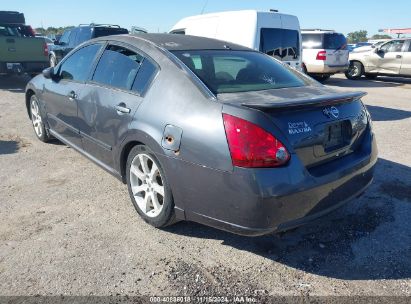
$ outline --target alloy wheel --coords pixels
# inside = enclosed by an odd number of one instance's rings
[[[155,217],[159,215],[163,208],[165,196],[165,189],[163,182],[163,178],[159,169],[154,160],[148,155],[144,153],[140,153],[135,156],[130,166],[130,184],[132,193],[139,208],[143,213],[149,217]]]
[[[39,106],[37,101],[34,97],[31,102],[31,113],[32,123],[37,136],[40,138],[43,134],[43,124],[39,109]]]

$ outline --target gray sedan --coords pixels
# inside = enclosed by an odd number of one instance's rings
[[[142,218],[154,227],[163,227],[180,220],[194,221],[243,235],[259,235],[293,228],[328,212],[362,193],[372,181],[377,152],[370,115],[361,100],[363,92],[338,93],[266,55],[228,42],[190,36],[162,34],[143,34],[104,37],[89,41],[76,48],[57,65],[31,80],[26,89],[27,110],[38,138],[45,142],[55,138],[69,145],[126,184],[133,204]]]

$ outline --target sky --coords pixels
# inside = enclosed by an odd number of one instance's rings
[[[281,12],[295,15],[300,19],[301,28],[318,28],[333,29],[345,34],[358,30],[367,30],[370,36],[377,33],[380,28],[411,28],[411,0],[393,0],[389,1],[371,0],[280,0],[168,0],[119,0],[113,1],[99,0],[0,0],[0,10],[13,10],[23,12],[26,17],[26,22],[34,27],[40,27],[77,25],[81,23],[102,23],[117,24],[128,29],[134,25],[143,27],[152,32],[167,32],[179,20],[184,17],[205,13],[234,10],[253,9],[267,11],[271,8],[277,9]]]

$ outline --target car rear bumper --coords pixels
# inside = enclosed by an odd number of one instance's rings
[[[45,62],[10,62],[9,64],[9,68],[6,62],[0,62],[0,74],[13,74],[34,73],[41,73],[45,68],[49,67],[49,62],[47,61],[43,61]],[[10,67],[11,63],[13,65]]]
[[[235,168],[233,172],[224,172],[202,168],[197,170],[195,165],[188,170],[192,173],[186,176],[183,172],[173,172],[179,175],[179,181],[186,180],[186,187],[175,192],[172,186],[177,208],[184,210],[184,219],[193,221],[241,235],[254,236],[262,235],[276,231],[282,231],[290,229],[308,222],[331,211],[364,192],[373,180],[374,167],[377,160],[377,149],[374,136],[369,134],[368,144],[364,144],[364,149],[337,160],[338,164],[334,164],[339,170],[332,170],[324,175],[314,176],[306,170],[295,155],[287,167],[272,169],[251,169]],[[333,164],[326,164],[331,168]]]
[[[348,70],[349,66],[348,61],[347,64],[343,65],[328,65],[323,63],[319,64],[307,65],[307,70],[309,74],[327,74],[329,75],[338,73],[342,73]]]

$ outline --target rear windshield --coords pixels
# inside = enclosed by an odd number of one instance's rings
[[[0,36],[19,37],[34,37],[34,35],[30,27],[29,26],[21,25],[0,25]]]
[[[270,28],[262,28],[261,31],[260,47],[260,51],[265,53],[279,60],[285,61],[289,61],[298,60],[300,56],[300,39],[299,32],[295,30],[282,29]]]
[[[194,51],[175,51],[173,52],[189,69],[193,71],[214,94],[254,91],[304,86],[308,84],[306,78],[302,76],[296,71],[268,56],[257,52],[247,51],[203,50]]]
[[[109,28],[101,27],[98,27],[94,28],[94,38],[100,37],[113,35],[128,34],[128,30],[123,28]]]
[[[347,45],[347,42],[345,36],[342,34],[332,33],[334,34],[324,34],[324,49],[329,49],[334,50],[345,49]]]
[[[346,49],[347,43],[345,36],[342,34],[335,33],[311,34],[307,34],[303,33],[302,36],[302,41],[303,49],[329,49],[333,50]]]

